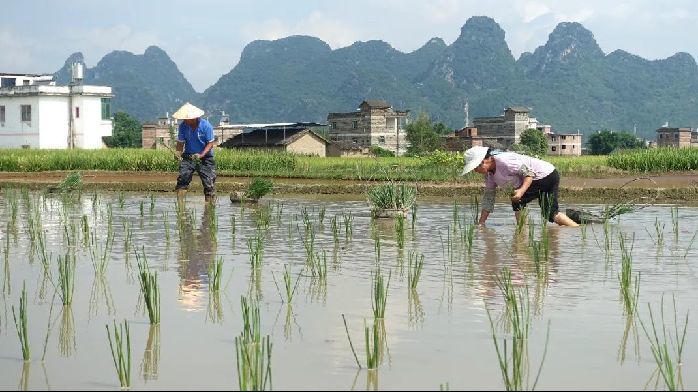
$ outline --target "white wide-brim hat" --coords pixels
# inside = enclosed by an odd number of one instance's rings
[[[187,102],[173,114],[173,118],[179,120],[183,120],[194,119],[204,116],[205,112],[188,102]]]
[[[464,155],[464,159],[465,165],[463,170],[462,175],[465,175],[470,172],[474,170],[485,158],[487,154],[488,147],[479,146],[475,146],[465,151]]]

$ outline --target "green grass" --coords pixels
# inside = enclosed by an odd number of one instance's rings
[[[613,168],[641,172],[685,171],[698,169],[698,150],[687,148],[657,148],[653,149],[645,149],[625,151],[613,154],[608,157],[608,165]]]
[[[253,150],[233,150],[217,148],[215,152],[218,174],[256,177],[308,178],[392,181],[466,181],[479,180],[479,175],[474,173],[461,177],[462,161],[456,153],[439,153],[450,159],[436,159],[430,156],[420,157],[348,158],[300,156],[286,153]],[[167,150],[121,149],[81,150],[34,150],[2,149],[0,153],[0,171],[11,172],[72,171],[89,171],[96,170],[107,171],[176,172],[178,164]],[[562,175],[593,176],[605,173],[612,174],[620,172],[615,163],[620,158],[601,156],[585,156],[581,157],[545,157],[555,165]],[[656,167],[654,171],[660,171],[662,167]],[[640,172],[644,169],[633,169]]]

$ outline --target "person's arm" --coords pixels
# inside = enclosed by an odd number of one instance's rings
[[[178,133],[176,147],[176,151],[181,155],[183,151],[184,147],[184,141],[183,124],[180,124],[179,128],[178,129]]]
[[[210,143],[209,141],[199,155],[199,158],[206,156],[211,149],[213,148],[215,143],[212,140]]]
[[[521,199],[525,193],[529,188],[531,185],[533,181],[533,177],[529,176],[526,176],[523,181],[521,186],[517,189],[516,190],[514,194],[511,198],[513,202],[517,202],[521,200]]]
[[[492,188],[486,187],[484,191],[482,202],[482,209],[478,223],[483,226],[486,221],[488,217],[493,210],[496,196],[496,188]]]

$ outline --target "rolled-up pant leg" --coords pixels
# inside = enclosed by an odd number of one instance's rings
[[[209,196],[215,195],[216,168],[215,161],[213,157],[207,157],[201,159],[200,167],[199,167],[198,171],[204,190],[204,195]]]
[[[190,159],[185,158],[180,161],[179,168],[179,174],[177,180],[176,190],[183,189],[188,189],[188,188],[193,176],[193,174],[196,169],[194,162]]]

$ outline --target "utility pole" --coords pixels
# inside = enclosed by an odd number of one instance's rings
[[[465,99],[464,110],[464,127],[468,127],[469,125],[469,102],[467,98]]]

